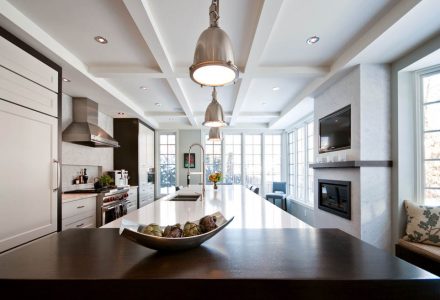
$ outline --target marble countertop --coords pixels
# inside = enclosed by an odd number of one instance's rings
[[[96,197],[99,194],[95,193],[75,193],[73,194],[62,194],[62,201],[63,203],[78,200],[88,198]]]
[[[260,196],[240,185],[220,185],[217,191],[213,190],[213,186],[207,186],[205,196],[203,200],[194,201],[168,201],[176,195],[171,194],[156,201],[103,226],[103,228],[119,228],[123,218],[134,222],[145,224],[156,223],[163,226],[178,223],[184,224],[187,221],[195,221],[206,215],[219,211],[227,218],[234,216],[234,220],[228,226],[228,228],[312,228],[312,227],[267,201]],[[188,192],[184,189],[177,193],[185,193]]]

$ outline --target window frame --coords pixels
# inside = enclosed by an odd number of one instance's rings
[[[439,103],[440,99],[428,103],[424,103],[423,98],[423,79],[424,77],[436,74],[440,74],[440,65],[436,65],[431,67],[425,68],[414,72],[415,98],[415,141],[416,139],[415,148],[415,157],[416,155],[415,163],[416,173],[415,171],[416,192],[416,202],[422,204],[427,204],[425,201],[425,192],[426,188],[425,183],[425,162],[424,143],[425,139],[424,136],[426,132],[440,132],[440,130],[432,130],[424,131],[424,124],[425,119],[424,112],[424,106]],[[440,161],[440,159],[427,159],[430,161]],[[439,190],[440,188],[433,188]]]
[[[309,134],[308,125],[313,123],[314,131],[312,140],[313,154],[314,156],[315,152],[315,142],[316,132],[314,121],[313,114],[306,117],[287,130],[286,129],[287,135],[286,146],[288,169],[286,173],[287,175],[287,180],[289,187],[289,193],[288,198],[304,206],[314,209],[315,205],[315,187],[313,187],[313,199],[309,199],[309,175],[311,171],[309,167],[309,160],[313,162],[315,158],[309,159],[309,140],[308,138]],[[304,154],[304,200],[299,200],[298,195],[298,179],[299,175],[298,170],[298,131],[300,128],[304,128],[304,145],[302,151]],[[294,140],[293,139],[294,155],[294,190],[293,193],[290,189],[290,184],[291,180],[290,175],[291,155],[289,144],[289,134],[293,134]],[[313,180],[313,185],[315,182]]]
[[[178,168],[179,164],[178,151],[178,132],[172,131],[158,131],[156,135],[157,136],[156,143],[156,153],[158,154],[156,158],[156,162],[158,167],[158,169],[156,173],[156,183],[155,187],[157,192],[156,194],[161,196],[168,195],[161,192],[161,178],[160,169],[161,165],[160,158],[161,154],[160,149],[161,144],[160,141],[160,137],[163,135],[174,135],[175,137],[175,171],[175,176],[176,180],[175,185],[178,185],[179,177],[179,173]],[[169,145],[168,143],[165,145]]]

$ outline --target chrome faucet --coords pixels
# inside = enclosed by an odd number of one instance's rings
[[[204,196],[205,192],[205,185],[206,187],[205,180],[205,151],[204,147],[201,144],[197,143],[193,143],[189,148],[188,158],[187,177],[187,187],[188,185],[189,187],[191,174],[201,174],[202,176],[202,193]],[[198,146],[201,148],[202,152],[201,158],[202,162],[202,171],[200,172],[190,172],[190,165],[191,161],[190,160],[191,155],[191,150],[193,146]]]

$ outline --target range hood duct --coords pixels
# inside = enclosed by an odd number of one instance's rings
[[[73,98],[73,122],[62,132],[62,141],[93,147],[119,147],[119,143],[106,132],[98,126],[98,104],[95,102],[87,98]]]

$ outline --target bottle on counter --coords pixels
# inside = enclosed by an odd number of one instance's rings
[[[83,171],[81,168],[80,173],[78,177],[79,181],[79,184],[83,184],[84,183],[83,180]]]
[[[87,169],[85,168],[84,167],[83,176],[83,182],[85,185],[88,181]]]

